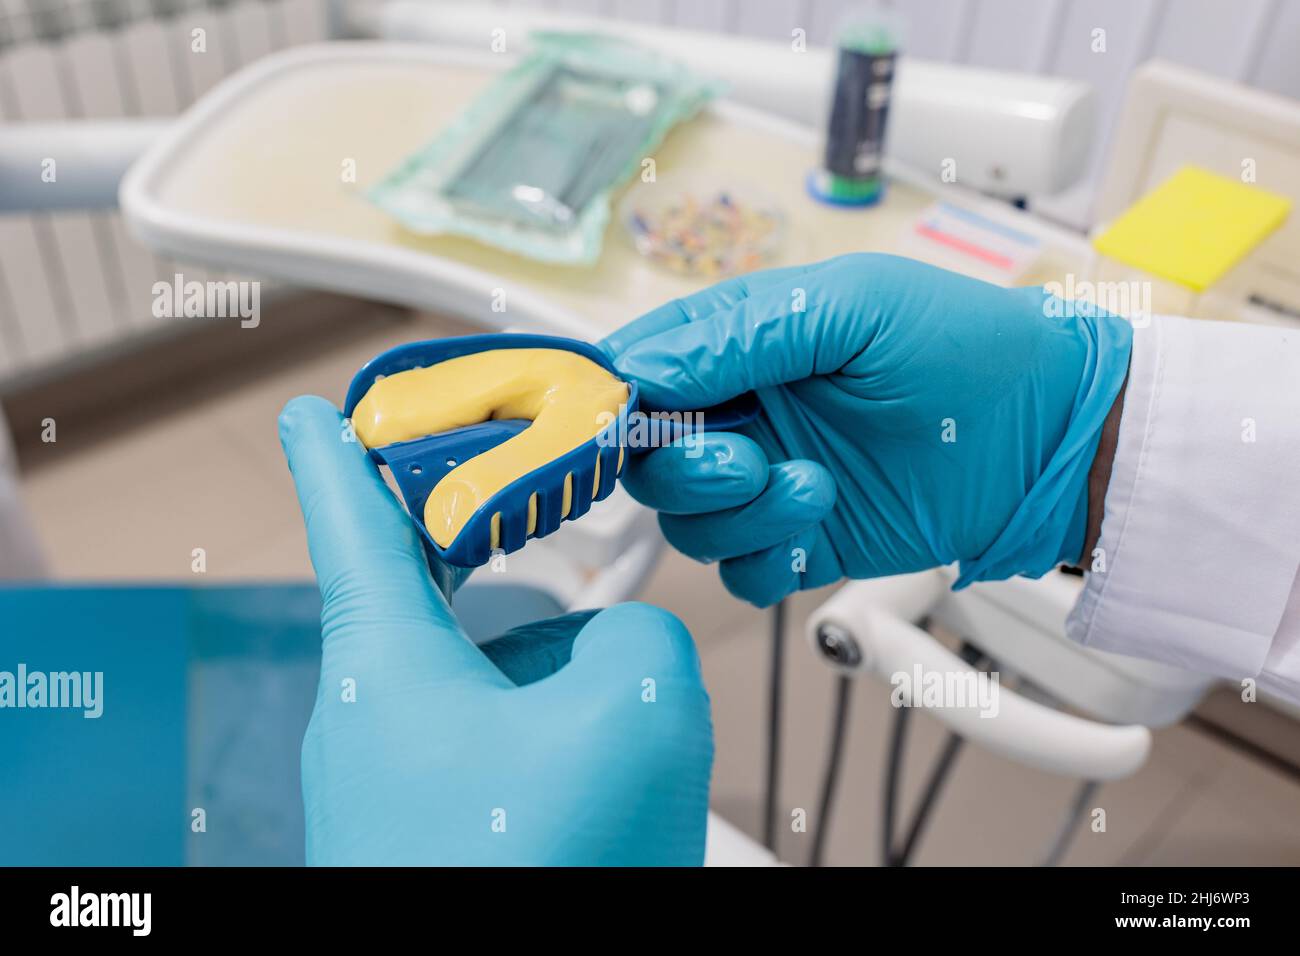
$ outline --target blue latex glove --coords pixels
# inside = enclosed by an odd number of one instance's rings
[[[837,581],[912,572],[961,561],[959,585],[1020,574],[1036,575],[1080,557],[1087,527],[1087,477],[1105,418],[1125,379],[1132,337],[1128,323],[1079,303],[1064,303],[1038,288],[1008,290],[905,258],[861,253],[818,264],[736,278],[652,311],[605,340],[602,347],[625,376],[639,381],[643,405],[669,409],[704,408],[754,388],[763,414],[740,434],[711,434],[698,458],[668,447],[631,460],[623,481],[633,497],[658,510],[664,535],[677,549],[701,561],[719,561],[723,581],[733,594],[763,607],[794,591]]]
[[[309,864],[700,864],[703,856],[712,742],[709,706],[690,635],[675,617],[651,606],[627,604],[520,628],[479,648],[468,639],[433,580],[415,528],[358,443],[343,441],[342,415],[323,398],[303,397],[289,403],[280,417],[280,433],[306,522],[309,547],[323,599],[321,684],[301,755]],[[646,680],[654,680],[654,702],[647,702]],[[344,701],[348,687],[355,687],[355,702]]]

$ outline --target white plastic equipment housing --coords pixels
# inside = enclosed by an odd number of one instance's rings
[[[948,626],[995,659],[1000,670],[1024,677],[1099,719],[1074,715],[1037,702],[1000,682],[996,716],[982,716],[977,707],[934,707],[926,712],[961,736],[1003,756],[1046,771],[1093,780],[1125,778],[1144,765],[1152,741],[1147,726],[1173,721],[1194,706],[1210,682],[1172,668],[1100,654],[1070,643],[1061,629],[1078,584],[1055,574],[1039,582],[1025,579],[985,585],[955,594],[948,590],[952,572],[936,571],[849,583],[808,617],[807,636],[816,649],[819,629],[829,625],[854,638],[862,658],[851,666],[831,665],[852,674],[873,674],[888,683],[897,674],[912,674],[918,665],[924,673],[970,673],[972,667],[913,622],[927,616]],[[990,595],[1007,588],[1000,601],[1021,616],[1016,627],[991,612]],[[1141,719],[1116,726],[1108,721]]]

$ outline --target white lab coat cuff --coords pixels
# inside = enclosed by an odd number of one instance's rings
[[[1192,670],[1237,680],[1258,675],[1266,661],[1295,583],[1300,550],[1300,333],[1286,329],[1156,316],[1148,327],[1136,329],[1118,442],[1096,556],[1084,556],[1095,568],[1067,622],[1067,635],[1085,646],[1163,661]]]

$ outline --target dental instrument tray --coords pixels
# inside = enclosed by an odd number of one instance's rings
[[[689,437],[696,431],[737,428],[757,415],[757,398],[752,392],[699,413],[641,413],[636,383],[622,380],[608,359],[593,345],[568,338],[529,334],[485,334],[410,343],[385,351],[361,368],[350,383],[344,409],[356,436],[376,463],[387,466],[429,551],[447,564],[468,569],[488,563],[495,553],[517,552],[530,539],[552,534],[564,520],[576,520],[613,491],[627,455]],[[645,430],[647,415],[666,427]]]
[[[460,234],[541,261],[589,264],[597,259],[609,213],[609,194],[616,185],[633,173],[673,126],[694,114],[716,91],[716,86],[665,58],[621,40],[593,35],[544,33],[534,35],[534,51],[492,85],[448,128],[369,191],[369,199],[412,232]]]

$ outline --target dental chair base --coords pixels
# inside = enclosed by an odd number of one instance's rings
[[[1060,860],[1099,782],[1124,778],[1142,768],[1151,748],[1150,728],[1175,723],[1196,706],[1213,681],[1166,665],[1090,650],[1065,638],[1064,623],[1082,585],[1078,577],[1056,572],[1037,580],[1022,578],[978,584],[958,593],[949,590],[956,571],[941,570],[849,583],[809,617],[806,636],[827,662],[847,678],[872,674],[892,686],[891,701],[898,708],[886,777],[884,864],[906,863],[960,747],[966,740],[1027,766],[1082,779],[1083,783],[1043,860],[1050,865]],[[924,707],[950,734],[901,849],[894,842],[894,803],[908,715],[912,707]],[[962,639],[961,653],[954,653],[925,629],[933,623]],[[921,697],[920,682],[939,688],[934,699]],[[946,699],[961,688],[983,688],[959,700]],[[825,802],[829,807],[835,772],[828,768]]]

